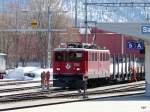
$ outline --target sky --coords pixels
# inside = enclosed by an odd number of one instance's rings
[[[9,9],[11,6],[11,8],[15,8],[17,5],[18,3],[20,8],[25,8],[27,1],[28,0],[0,0],[0,11],[5,11]]]

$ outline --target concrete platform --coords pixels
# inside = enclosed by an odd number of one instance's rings
[[[139,95],[125,96],[120,97],[106,98],[102,98],[88,101],[80,102],[70,103],[54,105],[44,106],[31,108],[6,111],[4,112],[41,112],[39,111],[46,112],[150,112],[150,97],[148,97],[143,94]]]
[[[146,101],[150,102],[150,97],[149,97],[144,94],[139,94],[141,95],[134,95],[126,96],[116,97],[108,98],[100,99],[96,99],[99,101]]]

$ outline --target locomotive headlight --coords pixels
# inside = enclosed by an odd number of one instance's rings
[[[57,71],[60,71],[60,68],[56,68]]]
[[[81,69],[79,68],[75,69],[78,71]]]

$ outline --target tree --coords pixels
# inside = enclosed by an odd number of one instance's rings
[[[48,7],[50,4],[50,8],[52,12],[51,15],[51,25],[52,29],[66,29],[71,26],[72,26],[72,19],[65,13],[55,13],[63,11],[62,4],[62,0],[27,0],[27,2],[23,5],[21,5],[21,1],[19,0],[15,3],[11,3],[8,5],[7,3],[7,7],[11,12],[7,11],[2,13],[2,18],[0,21],[0,26],[5,29],[10,28],[21,28],[30,29],[31,27],[31,22],[33,19],[37,20],[38,25],[37,26],[38,29],[47,29],[48,27]],[[18,62],[22,62],[22,65],[25,66],[28,61],[35,60],[40,60],[42,67],[46,66],[47,60],[48,34],[47,32],[0,32],[0,49],[7,54],[7,62],[8,66],[18,66]],[[61,32],[52,32],[51,44],[52,48],[58,45],[58,44],[64,39],[59,37],[60,33]],[[72,40],[72,37],[71,39],[69,35],[68,39]]]
[[[52,29],[67,29],[67,27],[72,26],[71,18],[70,18],[64,13],[62,13],[61,0],[30,0],[29,3],[29,10],[33,10],[35,9],[37,13],[35,14],[37,15],[33,17],[36,18],[38,22],[38,28],[48,28],[48,7],[50,6],[51,12],[51,25]],[[38,38],[39,42],[38,49],[39,47],[41,52],[38,54],[37,55],[41,61],[42,65],[45,66],[46,66],[47,62],[47,52],[48,42],[47,44],[48,33],[42,32],[37,32],[36,35]],[[52,48],[54,47],[57,42],[56,43],[58,32],[52,32],[51,39],[51,44]],[[31,3],[32,1],[32,5]],[[49,4],[50,2],[50,5]]]

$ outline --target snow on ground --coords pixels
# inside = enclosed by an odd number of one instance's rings
[[[50,80],[52,80],[52,72],[53,72],[52,68],[47,68],[43,69],[45,68],[33,67],[18,67],[18,68],[7,70],[6,73],[7,74],[5,78],[5,80],[9,80],[7,79],[12,80],[40,80],[41,78],[41,74],[44,70],[46,72],[49,71],[50,73],[50,77],[51,75]]]

